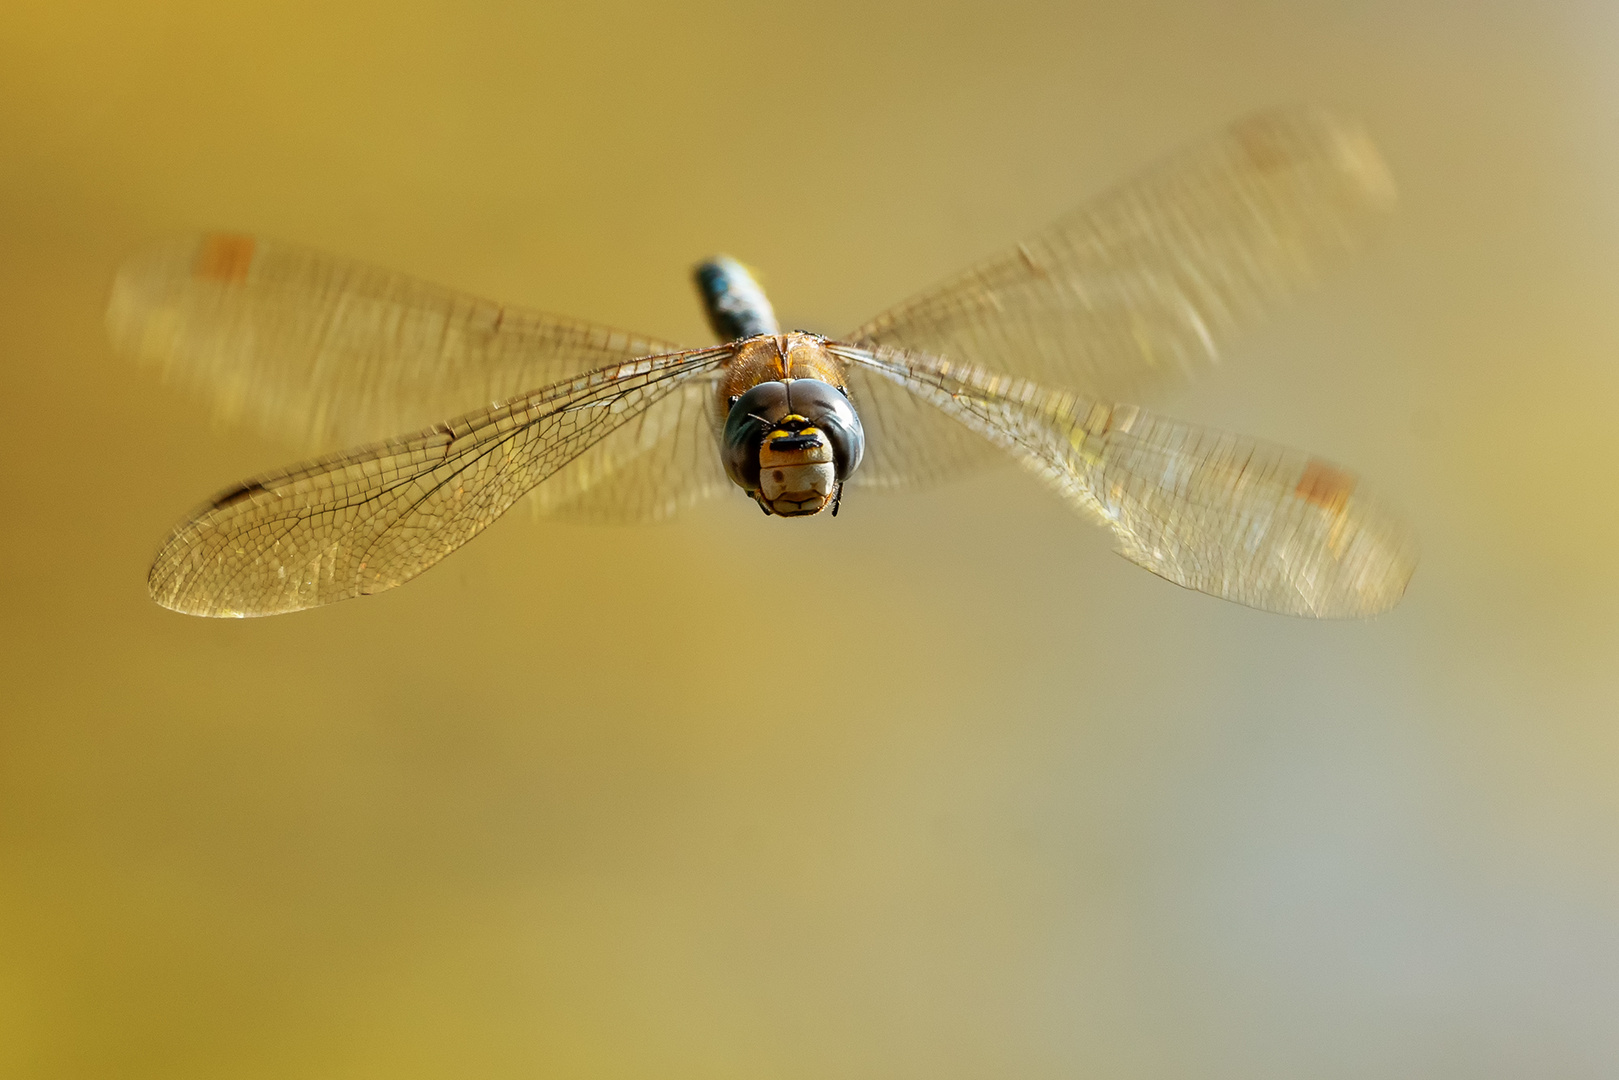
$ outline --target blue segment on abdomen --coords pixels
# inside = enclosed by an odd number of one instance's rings
[[[723,342],[762,335],[780,333],[773,310],[764,292],[745,267],[732,258],[721,255],[703,261],[694,268],[694,278],[703,298],[710,325]]]

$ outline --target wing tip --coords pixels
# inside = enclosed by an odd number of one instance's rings
[[[1383,156],[1364,125],[1316,104],[1262,110],[1237,119],[1228,129],[1247,164],[1264,176],[1323,162],[1345,184],[1355,200],[1375,212],[1391,211],[1398,199],[1397,186]]]
[[[260,244],[254,237],[238,233],[211,232],[184,234],[166,238],[136,250],[117,266],[110,286],[104,320],[109,339],[118,352],[140,360],[173,365],[176,335],[180,331],[179,312],[187,289],[199,282],[216,286],[245,282]]]

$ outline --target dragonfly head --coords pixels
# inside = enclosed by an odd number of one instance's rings
[[[782,516],[807,516],[835,506],[840,487],[857,468],[863,455],[864,437],[859,418],[842,390],[815,379],[792,379],[758,384],[732,401],[723,434],[722,456],[728,475],[768,512]]]

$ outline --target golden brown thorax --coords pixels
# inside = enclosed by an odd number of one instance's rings
[[[731,400],[761,383],[789,379],[816,379],[842,389],[846,384],[846,364],[826,349],[825,339],[812,334],[794,332],[785,334],[759,336],[734,343],[735,354],[719,384],[715,405],[721,424],[729,413]]]

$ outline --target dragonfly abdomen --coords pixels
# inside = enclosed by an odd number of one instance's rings
[[[693,271],[695,281],[703,300],[709,323],[721,341],[727,342],[763,335],[779,334],[779,327],[771,305],[763,290],[744,266],[728,256],[718,255],[699,263]]]

